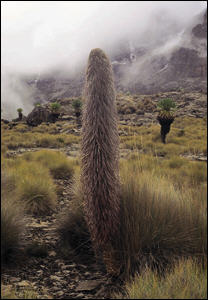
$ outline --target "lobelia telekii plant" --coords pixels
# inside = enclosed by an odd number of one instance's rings
[[[117,123],[116,98],[114,86],[112,68],[109,60],[104,52],[100,49],[93,49],[90,53],[87,66],[85,86],[83,96],[85,102],[84,105],[82,120],[81,167],[81,181],[84,197],[84,210],[86,219],[94,248],[96,253],[101,252],[108,272],[113,272],[113,267],[115,260],[115,256],[113,252],[112,242],[119,229],[119,213],[120,209],[119,200],[119,173],[118,164],[119,142]]]

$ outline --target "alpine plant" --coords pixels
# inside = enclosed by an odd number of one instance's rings
[[[120,209],[119,202],[119,191],[118,158],[119,140],[117,124],[117,114],[115,101],[116,97],[115,93],[112,68],[109,60],[105,53],[100,49],[93,49],[90,53],[87,66],[85,86],[83,96],[85,102],[83,110],[82,123],[81,164],[81,181],[84,197],[84,210],[86,219],[94,248],[96,252],[101,250],[104,254],[108,250],[112,249],[112,241],[118,232],[119,226],[119,213]]]

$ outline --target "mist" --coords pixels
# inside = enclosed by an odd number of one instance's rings
[[[21,107],[26,115],[31,109],[35,100],[32,91],[20,80],[21,76],[48,74],[56,69],[63,70],[63,73],[73,74],[82,66],[86,65],[89,53],[92,48],[102,48],[111,58],[119,52],[118,44],[130,41],[135,45],[151,48],[156,53],[165,52],[170,53],[173,48],[181,43],[181,33],[193,20],[200,13],[206,9],[206,2],[199,1],[77,1],[2,1],[1,5],[2,45],[2,100],[3,118],[13,118],[17,115],[16,108]]]

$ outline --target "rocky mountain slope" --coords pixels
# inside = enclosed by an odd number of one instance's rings
[[[206,92],[207,88],[207,82],[206,78],[207,74],[207,12],[198,16],[193,21],[189,28],[185,28],[183,32],[179,32],[175,36],[171,36],[168,32],[168,23],[161,35],[159,44],[150,43],[146,46],[139,45],[134,41],[122,41],[117,50],[114,54],[110,55],[114,71],[116,87],[118,91],[128,91],[132,93],[149,94],[171,91],[177,91],[181,88],[188,92],[193,91]],[[83,88],[85,71],[83,65],[77,73],[72,75],[66,74],[62,74],[61,70],[56,70],[56,72],[48,74],[28,77],[24,79],[33,94],[34,102],[38,101],[42,102],[74,96],[80,96]],[[150,30],[149,35],[149,39],[154,38],[155,32]]]

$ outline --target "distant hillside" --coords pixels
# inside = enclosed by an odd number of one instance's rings
[[[171,38],[167,30],[162,33],[163,37],[161,38],[160,45],[153,43],[151,47],[147,48],[135,45],[128,41],[124,41],[119,45],[117,50],[111,59],[115,75],[115,80],[117,91],[128,91],[132,93],[150,94],[169,91],[176,91],[182,88],[186,91],[197,91],[206,93],[207,89],[207,32],[207,12],[203,15],[199,15],[192,23],[190,28],[185,28],[183,32]],[[59,70],[54,73],[35,77],[33,76],[24,79],[32,91],[35,102],[38,101],[42,102],[74,96],[80,96],[83,88],[85,71],[83,66],[74,76],[65,75]],[[154,31],[150,31],[150,38],[152,38]]]

